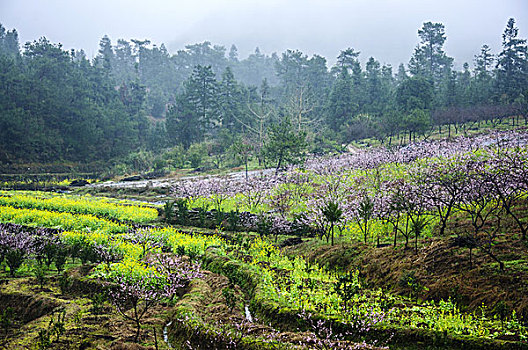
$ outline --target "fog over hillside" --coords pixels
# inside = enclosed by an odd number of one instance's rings
[[[97,53],[99,39],[107,34],[114,42],[118,39],[148,39],[157,44],[164,43],[172,54],[186,45],[207,40],[224,46],[228,49],[233,44],[237,45],[241,58],[247,57],[258,46],[263,53],[282,52],[288,49],[298,49],[309,55],[316,53],[325,57],[333,64],[341,49],[352,47],[361,52],[362,63],[372,56],[383,63],[388,63],[395,67],[400,63],[407,63],[418,40],[416,31],[426,20],[445,24],[447,37],[446,52],[455,59],[455,65],[459,67],[465,62],[472,63],[482,44],[487,43],[496,53],[500,47],[500,34],[509,17],[515,17],[522,37],[528,33],[528,7],[525,0],[475,0],[461,1],[409,0],[405,1],[385,0],[332,0],[328,1],[316,0],[257,0],[141,1],[97,0],[86,2],[59,0],[42,1],[34,0],[1,0],[0,5],[1,21],[6,28],[17,28],[22,43],[34,40],[44,35],[53,42],[60,42],[67,48],[84,49],[90,58]]]

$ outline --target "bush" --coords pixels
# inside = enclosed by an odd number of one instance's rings
[[[169,150],[163,154],[163,159],[165,159],[168,166],[175,168],[183,168],[185,167],[186,159],[186,153],[182,145],[177,145]]]
[[[36,279],[39,284],[41,289],[43,289],[43,286],[46,280],[46,277],[44,268],[42,264],[35,264],[33,267],[33,273]]]
[[[222,289],[222,295],[225,299],[226,305],[229,309],[230,312],[232,312],[236,306],[238,299],[236,296],[234,289],[230,286]]]
[[[13,325],[14,321],[14,311],[12,307],[6,307],[0,314],[0,324],[3,329],[6,337],[10,327]]]
[[[399,283],[400,287],[409,290],[409,298],[417,298],[424,291],[429,290],[425,286],[420,283],[415,276],[415,271],[408,271],[401,276]]]
[[[186,199],[180,198],[182,199],[177,199],[174,203],[175,206],[176,204],[177,213],[176,222],[181,225],[187,225],[189,222],[189,212],[187,204],[187,199]]]
[[[205,144],[201,143],[197,144],[192,144],[189,148],[187,152],[187,159],[190,164],[191,168],[196,168],[200,167],[206,158],[207,156],[207,149]]]
[[[56,269],[59,274],[64,270],[64,268],[68,254],[68,249],[62,245],[58,245],[56,249],[56,251],[54,259]]]

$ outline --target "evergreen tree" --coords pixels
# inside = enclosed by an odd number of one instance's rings
[[[346,67],[342,67],[341,71],[334,84],[330,93],[326,110],[327,112],[327,124],[332,131],[339,132],[344,125],[358,112],[358,105],[354,101],[352,97],[352,80]]]
[[[411,135],[418,133],[423,133],[427,130],[431,123],[429,110],[433,104],[434,89],[431,81],[421,76],[415,76],[403,81],[398,87],[396,91],[396,102],[399,108],[401,115],[401,128],[409,132],[409,141],[411,141]]]
[[[270,126],[267,138],[264,144],[263,151],[265,158],[276,163],[276,171],[278,172],[280,169],[288,164],[299,164],[304,160],[306,147],[306,133],[302,132],[297,132],[291,122],[290,117],[284,117],[280,122]]]
[[[471,73],[469,68],[469,64],[467,62],[463,64],[463,72],[458,72],[457,77],[456,96],[457,94],[457,105],[465,107],[469,106],[471,102],[471,94],[470,90],[471,80]]]
[[[207,131],[211,130],[218,126],[220,122],[220,114],[217,97],[218,95],[218,83],[212,70],[211,66],[205,66],[197,65],[194,69],[192,74],[185,83],[185,92],[184,96],[188,103],[192,108],[194,113],[198,116],[198,120],[202,130]]]
[[[114,54],[110,38],[106,34],[100,41],[98,54],[95,58],[96,65],[104,70],[108,74],[110,74],[113,66]]]
[[[238,50],[236,46],[236,45],[233,44],[230,49],[228,56],[230,62],[233,63],[237,63],[238,61]]]
[[[492,70],[495,58],[491,53],[489,46],[485,44],[483,45],[479,54],[475,56],[474,62],[475,62],[474,76],[470,85],[470,99],[472,104],[487,104],[492,99],[493,93],[494,76]]]
[[[14,29],[7,31],[0,23],[0,55],[10,55],[18,58],[20,55],[20,48],[18,36],[18,32]]]
[[[360,54],[361,53],[356,51],[352,48],[348,48],[345,50],[340,51],[340,53],[337,58],[337,67],[345,67],[349,72],[350,73],[356,69],[357,71],[357,67],[360,65],[358,58]],[[340,73],[340,70],[338,69],[337,73]]]
[[[177,99],[175,104],[169,107],[166,118],[166,126],[167,134],[171,143],[181,145],[187,150],[193,142],[201,141],[203,133],[203,129],[199,119],[199,117],[193,105],[183,96],[182,96]]]
[[[382,85],[381,74],[381,64],[372,57],[370,57],[366,64],[365,85],[366,90],[365,99],[365,104],[366,108],[364,110],[365,112],[373,115],[377,115],[381,114],[383,108],[383,104],[386,103],[385,97],[388,97],[384,93]]]
[[[398,71],[395,76],[395,79],[398,84],[399,84],[408,78],[407,72],[403,63],[400,63],[399,67],[398,65]]]
[[[444,71],[443,79],[442,79],[437,87],[436,92],[433,96],[433,108],[439,108],[452,107],[457,106],[458,101],[457,90],[457,72],[452,70],[449,68]]]
[[[307,80],[306,73],[308,65],[308,57],[299,50],[288,50],[282,54],[281,60],[276,63],[276,71],[281,83],[282,94],[285,99],[296,91],[300,87],[305,85]]]
[[[416,76],[418,77],[411,77],[400,84],[396,90],[396,102],[401,110],[405,112],[409,112],[415,109],[430,109],[433,101],[434,92],[432,82],[424,77]]]
[[[420,38],[420,42],[416,47],[409,63],[409,71],[414,75],[422,76],[429,79],[438,85],[445,75],[446,70],[451,68],[453,59],[447,56],[443,49],[444,44],[446,40],[444,24],[438,23],[426,22],[418,32]]]
[[[112,73],[117,84],[120,85],[124,83],[128,83],[132,81],[136,78],[136,61],[132,51],[132,47],[128,41],[121,39],[119,39],[116,46],[114,48],[115,55],[114,56],[114,64],[112,68]]]
[[[518,29],[515,25],[515,20],[510,18],[502,36],[502,50],[499,54],[497,60],[497,89],[503,101],[510,102],[517,98],[521,94],[525,93],[528,88],[528,51],[526,43],[526,39],[522,39],[518,38]]]
[[[240,124],[238,121],[243,113],[242,108],[243,96],[242,89],[237,82],[230,67],[227,67],[222,74],[222,79],[219,84],[218,95],[218,100],[220,112],[220,116],[222,127],[226,128],[230,131],[235,131]]]
[[[270,86],[276,86],[279,82],[275,69],[276,65],[279,60],[278,56],[275,53],[270,56],[261,53],[257,46],[254,53],[249,55],[246,59],[240,61],[233,68],[234,73],[240,81],[243,84],[247,86],[259,86],[264,79],[266,79]]]

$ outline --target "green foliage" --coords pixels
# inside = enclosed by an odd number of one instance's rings
[[[413,109],[409,114],[405,114],[403,118],[402,123],[403,128],[410,131],[414,133],[422,134],[426,132],[430,128],[431,122],[430,116],[428,112],[422,109]]]
[[[431,81],[421,76],[417,76],[405,80],[399,85],[396,91],[396,101],[401,110],[408,112],[418,109],[421,110],[430,108],[432,103],[434,94],[433,85]]]
[[[469,335],[490,338],[495,338],[508,333],[525,336],[526,332],[519,320],[505,307],[497,305],[493,311],[501,321],[490,318],[487,314],[462,313],[456,304],[449,300],[445,301],[416,303],[382,291],[369,289],[362,285],[357,270],[346,275],[338,276],[317,265],[306,260],[300,256],[288,257],[268,241],[257,239],[248,244],[249,239],[237,236],[237,252],[227,254],[228,244],[218,237],[183,233],[171,227],[159,228],[146,228],[149,239],[169,245],[174,253],[189,255],[192,260],[204,259],[211,269],[225,274],[233,284],[238,284],[252,295],[256,305],[271,305],[295,314],[305,310],[318,313],[320,317],[338,322],[354,322],[381,316],[381,327],[400,327],[432,330],[452,335]],[[110,242],[123,251],[126,257],[123,261],[110,264],[103,263],[98,266],[94,275],[109,274],[134,277],[150,272],[142,259],[142,247],[127,240],[123,241],[124,234],[107,229],[94,232],[63,232],[65,242],[80,242],[79,247],[97,242],[106,244]],[[44,348],[61,337],[61,325],[64,321],[64,315],[54,315],[47,330],[41,334],[41,343]],[[403,286],[408,289],[411,297],[419,297],[426,289],[411,271],[400,279]],[[222,291],[227,306],[233,310],[237,303],[235,290]],[[327,209],[328,220],[335,221],[341,216],[338,205],[334,202]],[[68,275],[64,273],[59,282],[63,293],[69,289]],[[94,295],[92,303],[96,310],[98,302],[103,303],[104,297]],[[378,230],[381,221],[372,219],[372,230]],[[155,247],[150,251],[159,253],[161,248]],[[404,171],[391,169],[393,175]],[[75,240],[76,235],[86,238]],[[218,260],[211,259],[212,255],[218,256]],[[414,225],[420,226],[416,217]],[[411,226],[411,232],[419,229]]]
[[[48,328],[50,335],[55,335],[56,339],[57,343],[58,342],[60,338],[64,333],[66,329],[65,328],[65,324],[66,310],[64,309],[58,312],[57,313],[57,318],[55,321],[53,313],[50,320],[50,323]]]
[[[228,213],[227,220],[229,225],[229,229],[232,231],[237,231],[240,221],[240,213],[238,209],[235,211],[231,211]]]
[[[40,329],[38,335],[38,339],[36,344],[36,348],[39,350],[43,350],[48,349],[51,345],[52,341],[51,340],[50,334],[48,329]]]
[[[331,236],[331,244],[334,245],[334,229],[336,224],[341,220],[343,215],[343,211],[340,207],[338,202],[330,200],[330,201],[326,202],[324,206],[321,211],[324,216],[326,221],[330,223],[329,232],[326,234]],[[328,237],[327,240],[328,242]]]
[[[346,67],[342,67],[338,77],[332,88],[326,107],[327,122],[330,128],[335,132],[339,132],[346,123],[349,120],[356,114],[359,107],[352,94],[353,81]]]
[[[96,315],[100,314],[102,313],[104,309],[104,305],[107,298],[106,294],[103,292],[99,293],[96,293],[90,294],[90,299],[92,303],[91,312]]]
[[[33,265],[33,273],[36,279],[39,284],[41,289],[43,289],[43,287],[46,281],[46,272],[42,264],[38,263]]]
[[[260,235],[261,239],[270,234],[271,229],[273,224],[272,219],[272,218],[267,215],[263,213],[262,213],[258,215],[257,227],[257,231]]]
[[[510,18],[504,31],[502,37],[502,50],[499,54],[497,60],[497,78],[496,82],[498,91],[502,94],[501,100],[512,101],[518,97],[526,94],[526,88],[528,84],[528,47],[526,43],[526,39],[522,39],[518,38],[518,29],[515,25],[515,18]]]
[[[87,59],[78,53],[71,54],[59,45],[52,44],[45,37],[36,41],[27,43],[23,53],[17,61],[0,54],[0,65],[2,73],[2,81],[10,83],[2,84],[0,95],[3,96],[0,111],[0,148],[5,151],[0,156],[3,161],[16,156],[16,160],[30,162],[39,161],[48,162],[58,159],[81,161],[109,160],[110,158],[123,155],[140,143],[138,136],[138,115],[129,115],[118,93],[105,75],[104,67],[91,66]],[[10,89],[14,84],[18,85],[16,89]]]
[[[359,272],[357,271],[351,271],[345,275],[339,276],[337,280],[334,284],[334,288],[336,292],[339,296],[343,302],[344,308],[344,312],[348,311],[350,302],[356,294],[360,291],[361,287],[358,277]]]
[[[63,295],[67,294],[71,287],[73,283],[72,279],[71,278],[67,272],[63,272],[59,278],[59,285],[61,292]]]
[[[183,149],[188,149],[192,143],[201,141],[201,131],[202,133],[201,125],[198,120],[198,116],[192,105],[183,97],[177,99],[176,104],[170,107],[167,113],[167,117],[166,126],[168,138],[172,144],[176,144]],[[178,162],[178,157],[175,158]]]
[[[184,168],[186,164],[186,155],[184,147],[181,145],[176,145],[164,153],[163,152],[163,157],[166,161],[168,166],[174,168]]]
[[[359,203],[359,207],[357,211],[358,212],[357,219],[359,226],[363,233],[364,238],[364,242],[366,245],[370,230],[370,222],[373,214],[374,204],[370,196],[366,194],[364,194],[362,199]]]
[[[510,313],[511,311],[509,307],[504,301],[503,299],[495,304],[493,311],[499,318],[501,322],[502,326],[504,326],[504,322]]]
[[[166,222],[170,223],[171,222],[173,218],[174,212],[175,201],[171,201],[170,200],[166,201],[163,207],[163,208],[164,215]]]
[[[65,322],[66,310],[62,309],[61,311],[55,312],[51,315],[50,320],[46,329],[41,329],[38,334],[37,349],[41,350],[50,348],[54,341],[59,342],[60,338],[64,333],[66,329],[65,326]],[[55,314],[57,314],[57,318],[55,320]],[[52,338],[55,337],[55,340]]]
[[[408,65],[409,75],[402,64],[394,77],[391,67],[370,56],[362,69],[358,51],[348,48],[340,52],[335,67],[329,67],[325,58],[318,55],[309,56],[297,50],[287,50],[280,55],[267,56],[258,49],[246,59],[227,57],[225,47],[207,42],[189,45],[171,56],[164,45],[151,45],[149,40],[119,40],[114,45],[108,36],[101,38],[99,53],[90,62],[83,51],[68,51],[44,38],[26,44],[21,52],[17,31],[0,29],[0,80],[4,83],[0,88],[0,163],[57,162],[104,169],[107,173],[120,174],[166,168],[183,168],[189,163],[194,167],[219,167],[247,163],[250,151],[234,151],[237,156],[225,161],[232,141],[243,135],[252,146],[261,166],[264,155],[276,163],[296,163],[302,160],[302,147],[284,158],[273,144],[274,130],[267,127],[277,123],[277,110],[291,117],[295,130],[304,132],[320,142],[312,148],[315,152],[332,152],[342,144],[364,138],[374,138],[383,143],[404,132],[419,134],[431,124],[423,114],[446,108],[468,108],[471,116],[480,115],[472,109],[493,104],[505,104],[511,109],[521,108],[519,102],[525,100],[528,72],[526,39],[519,38],[515,20],[510,18],[502,35],[502,50],[495,61],[489,48],[485,44],[476,59],[475,75],[466,64],[461,71],[453,71],[453,59],[445,54],[446,31],[443,23],[426,22],[418,31],[419,41]],[[190,157],[184,157],[182,151],[207,140],[201,160],[194,149]],[[436,126],[457,124],[457,120],[436,119]],[[168,146],[175,147],[161,158],[154,155]],[[279,144],[296,143],[283,139]],[[230,135],[230,142],[226,142],[225,133]],[[503,118],[496,112],[493,118]]]
[[[2,328],[6,337],[10,328],[13,324],[15,315],[14,310],[12,307],[5,307],[0,313],[0,325]]]
[[[262,151],[266,159],[276,163],[276,167],[277,171],[288,164],[299,164],[304,161],[306,148],[306,133],[302,131],[296,132],[289,117],[285,117],[282,121],[274,125],[270,126],[268,137],[265,143]]]
[[[56,253],[54,259],[55,266],[57,270],[58,274],[60,274],[64,269],[65,264],[68,256],[68,248],[60,245],[58,247],[57,245]]]
[[[229,309],[232,313],[234,309],[237,305],[238,299],[231,285],[230,287],[223,288],[222,291],[222,296],[224,297],[226,305]]]
[[[141,151],[129,153],[124,159],[123,162],[125,165],[128,173],[136,173],[147,172],[152,169],[154,156],[151,152],[141,150]]]
[[[327,221],[335,224],[336,223],[341,219],[343,212],[338,203],[333,201],[330,201],[326,203],[326,205],[322,210],[322,212],[325,217]]]
[[[415,276],[415,272],[413,271],[408,271],[400,277],[400,279],[399,283],[401,287],[407,289],[409,292],[409,297],[419,298],[417,297],[424,291],[429,290],[425,286],[420,283]]]
[[[446,40],[444,24],[440,23],[425,22],[418,33],[421,40],[419,45],[415,49],[414,53],[409,63],[409,70],[413,75],[425,77],[435,82],[439,82],[445,71],[451,69],[453,58],[447,56],[443,50],[443,46]]]
[[[195,143],[191,145],[190,146],[187,152],[187,159],[189,163],[192,168],[196,168],[201,167],[203,163],[207,156],[207,149],[205,144],[203,143]]]

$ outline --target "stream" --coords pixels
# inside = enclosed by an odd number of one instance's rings
[[[248,305],[245,305],[245,316],[247,321],[251,323],[253,322],[253,319],[249,309]]]
[[[168,328],[172,323],[172,321],[170,321],[164,326],[163,331],[163,339],[166,344],[167,344],[169,349],[173,348],[169,340],[168,335]]]

